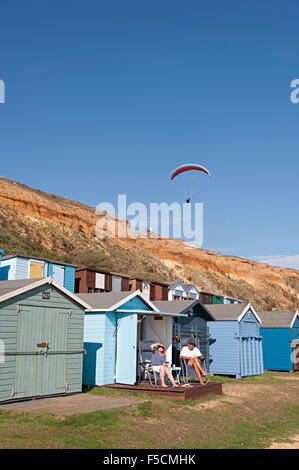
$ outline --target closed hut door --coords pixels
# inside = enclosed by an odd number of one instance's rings
[[[16,375],[14,393],[14,398],[18,398],[61,393],[65,392],[67,387],[66,382],[66,362],[67,336],[67,329],[68,315],[67,311],[62,311],[51,308],[25,307],[20,307],[18,329],[18,341],[16,365]]]
[[[121,292],[121,277],[117,276],[112,276],[112,291],[115,292]]]
[[[115,379],[116,383],[133,385],[136,383],[137,347],[137,314],[120,314],[118,318],[117,331],[117,343],[116,366],[116,375]]]
[[[32,261],[30,263],[30,279],[37,278],[42,278],[43,276],[43,266],[44,266],[42,262],[38,262]]]
[[[241,376],[257,375],[263,373],[262,347],[262,343],[260,338],[254,337],[242,337],[240,341],[240,346]]]
[[[64,266],[53,265],[53,275],[52,273],[53,280],[54,280],[62,286],[64,286],[64,274],[65,270]]]
[[[261,338],[259,335],[259,326],[257,321],[253,313],[249,310],[243,318],[239,324],[240,336],[240,364],[241,376],[245,376],[256,375],[263,373],[263,365],[262,342]]]

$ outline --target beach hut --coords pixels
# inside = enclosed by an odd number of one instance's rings
[[[193,284],[184,284],[184,285],[188,299],[199,299],[200,297],[200,293],[196,286]]]
[[[168,300],[168,284],[161,282],[155,281],[151,281],[150,288],[150,300],[153,301],[158,300]]]
[[[116,291],[129,291],[129,277],[121,274],[115,273],[102,269],[98,269],[85,267],[81,267],[76,269],[75,278],[75,293],[96,293]]]
[[[209,332],[211,337],[210,342],[210,372],[214,374],[232,375],[238,378],[246,376],[257,375],[262,374],[264,370],[263,365],[262,338],[260,334],[259,327],[261,320],[250,303],[246,304],[239,304],[227,305],[225,304],[205,305],[216,321],[208,321]]]
[[[165,281],[165,284],[169,285],[168,286],[168,300],[171,301],[179,300],[183,300],[187,299],[187,293],[183,283],[179,280],[176,281]],[[164,299],[162,300],[167,300],[165,299]]]
[[[140,290],[146,298],[147,299],[149,300],[150,298],[150,288],[151,284],[150,281],[145,281],[139,278],[131,278],[129,281],[129,289],[127,290],[133,291]]]
[[[76,266],[71,264],[59,261],[55,261],[43,258],[34,257],[18,254],[2,257],[0,271],[0,281],[26,279],[33,279],[45,277],[50,277],[55,281],[73,293],[75,286],[75,272]]]
[[[32,280],[0,281],[0,403],[4,402],[43,396],[67,394],[81,391],[82,385],[83,341],[84,311],[87,306],[83,301],[54,281],[50,277]]]
[[[205,292],[200,292],[200,300],[202,304],[213,304],[213,294]]]
[[[173,301],[157,301],[152,303],[159,309],[164,312],[174,312],[181,315],[187,315],[185,316],[181,316],[173,317],[173,361],[175,364],[179,364],[179,357],[182,347],[186,344],[186,340],[193,338],[198,346],[200,350],[205,357],[206,366],[209,370],[209,333],[208,322],[214,320],[213,316],[205,306],[198,300],[186,300],[183,302],[179,300],[175,300]]]
[[[200,294],[198,290],[194,284],[184,284],[182,281],[178,280],[176,281],[165,281],[165,282],[168,286],[168,300],[171,301],[178,300],[195,299],[199,299],[200,295]]]
[[[257,312],[261,320],[260,331],[263,338],[263,346],[264,366],[266,370],[289,371],[299,371],[299,311],[271,311],[269,312]]]
[[[151,341],[165,343],[167,361],[172,364],[172,317],[181,315],[176,313],[162,312],[139,291],[132,292],[118,292],[94,294],[79,294],[79,298],[89,305],[85,315],[84,347],[87,353],[84,357],[83,376],[83,383],[87,385],[103,385],[116,383],[121,384],[134,385],[141,373],[139,366],[140,360],[138,348],[140,341]]]

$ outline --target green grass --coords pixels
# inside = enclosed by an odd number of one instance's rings
[[[280,373],[276,373],[269,371],[265,371],[264,374],[259,375],[255,376],[249,376],[238,379],[234,377],[219,375],[210,375],[209,377],[209,381],[211,382],[236,383],[280,383],[282,379],[283,381],[283,376],[281,376],[281,379],[277,378]]]
[[[0,447],[5,448],[129,448],[181,448],[185,449],[200,448],[267,448],[273,439],[285,441],[299,432],[299,391],[296,381],[275,380],[272,373],[266,373],[258,379],[244,380],[226,379],[224,386],[224,396],[213,395],[196,401],[183,401],[141,394],[147,401],[131,407],[80,414],[62,419],[47,414],[18,413],[0,409]],[[129,392],[120,391],[103,387],[95,387],[85,393],[113,396],[131,396]],[[234,396],[240,397],[234,401]]]
[[[201,444],[201,448],[241,449],[264,448],[270,445],[273,439],[279,439],[284,442],[286,441],[287,437],[298,432],[299,426],[299,405],[294,405],[290,407],[283,407],[275,420],[255,423],[249,422],[247,420],[239,418],[234,421],[232,426],[227,429],[229,431],[226,435],[216,436],[215,437],[211,446],[211,441],[203,441]]]

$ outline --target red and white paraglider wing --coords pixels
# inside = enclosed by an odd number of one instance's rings
[[[180,166],[173,170],[173,171],[171,174],[171,181],[175,178],[182,173],[193,170],[200,171],[205,173],[210,177],[211,177],[211,173],[204,167],[200,165],[196,164],[186,164],[181,166]]]

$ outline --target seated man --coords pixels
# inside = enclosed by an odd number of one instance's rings
[[[159,343],[155,343],[150,346],[152,353],[152,358],[151,360],[154,373],[155,372],[160,372],[161,383],[163,388],[167,388],[167,385],[165,383],[165,373],[170,381],[173,387],[178,387],[171,372],[166,365],[166,353],[165,355],[166,350],[164,345]]]
[[[208,373],[202,369],[199,359],[203,360],[204,358],[199,349],[196,347],[194,342],[190,340],[189,342],[188,340],[188,345],[183,347],[180,354],[180,359],[184,359],[189,362],[187,362],[189,366],[193,367],[199,380],[201,384],[205,384],[204,383],[202,379],[202,375],[204,376],[208,376]]]

